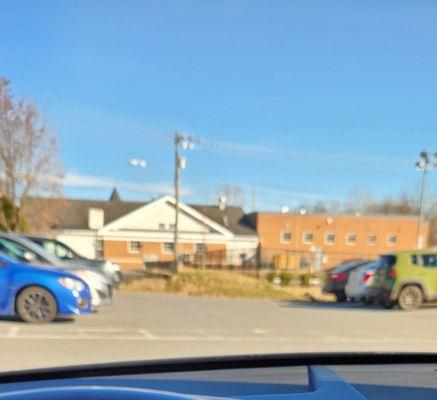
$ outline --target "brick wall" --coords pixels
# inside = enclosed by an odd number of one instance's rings
[[[356,258],[376,258],[379,254],[394,251],[415,248],[416,240],[417,220],[412,218],[370,217],[311,215],[300,215],[269,213],[256,213],[255,218],[256,228],[259,235],[261,248],[265,252],[283,254],[287,252],[294,253],[302,252],[308,253],[315,248],[321,248],[325,257],[324,267],[328,268],[335,264],[347,259]],[[424,222],[422,233],[424,237],[426,247],[428,234],[428,224]],[[312,233],[313,237],[312,243],[305,243],[304,238],[305,233]],[[333,243],[328,243],[326,236],[329,232],[336,236]],[[291,234],[291,241],[284,241],[282,235],[286,232]],[[388,243],[389,236],[396,236],[396,243],[391,245]],[[356,239],[355,243],[347,242],[347,237],[354,235]],[[374,235],[377,237],[375,243],[369,243],[369,237]]]
[[[154,242],[140,242],[138,251],[133,252],[128,241],[113,241],[105,240],[103,243],[104,257],[113,261],[120,265],[124,269],[143,269],[143,257],[155,258],[157,261],[162,262],[171,261],[174,259],[172,251],[165,251],[164,243]],[[179,243],[179,254],[195,252],[195,243]]]

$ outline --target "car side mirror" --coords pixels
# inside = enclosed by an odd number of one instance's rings
[[[23,255],[24,259],[28,262],[31,262],[35,260],[35,255],[32,253],[28,251],[25,251]]]

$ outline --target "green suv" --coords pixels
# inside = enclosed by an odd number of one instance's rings
[[[412,310],[419,307],[425,302],[437,300],[437,251],[429,250],[417,250],[413,251],[405,251],[394,253],[384,255],[380,257],[373,284],[368,293],[368,300],[382,304],[388,308],[397,305],[404,310]]]

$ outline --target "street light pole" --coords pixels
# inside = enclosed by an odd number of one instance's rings
[[[423,208],[425,195],[425,189],[426,179],[427,169],[425,166],[423,170],[420,195],[419,202],[419,209],[417,226],[416,241],[416,248],[419,249],[422,247],[422,243],[421,228],[423,216]]]
[[[426,180],[427,172],[437,168],[437,162],[432,161],[432,158],[437,159],[437,152],[433,154],[426,151],[421,151],[420,156],[421,160],[416,163],[416,170],[420,171],[421,169],[423,172],[421,186],[419,201],[419,208],[417,225],[416,240],[416,248],[419,249],[423,246],[423,238],[421,234],[424,209],[425,198],[426,184]]]
[[[192,150],[195,148],[195,144],[200,142],[189,135],[182,133],[175,132],[174,137],[174,152],[175,158],[174,181],[175,205],[175,216],[173,249],[174,257],[174,272],[178,274],[179,268],[179,254],[178,250],[179,236],[179,215],[180,189],[179,190],[180,183],[180,170],[185,168],[185,158],[181,157],[179,153],[179,147],[182,143],[182,145],[185,150]]]

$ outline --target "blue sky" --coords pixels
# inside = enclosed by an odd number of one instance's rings
[[[184,199],[191,202],[215,201],[220,185],[229,184],[241,186],[248,208],[251,202],[251,187],[256,186],[256,207],[264,209],[276,209],[285,204],[292,206],[302,202],[347,198],[349,192],[362,188],[378,197],[416,190],[419,177],[413,166],[421,149],[437,151],[437,3],[433,1],[216,1],[3,1],[0,16],[1,57],[0,74],[11,79],[15,93],[34,100],[59,136],[63,160],[67,169],[65,193],[74,197],[106,198],[115,183],[125,199],[144,199],[171,191],[173,154],[170,135],[176,130],[185,131],[203,140],[198,149],[187,154],[187,167],[182,176]],[[126,160],[132,157],[146,158],[150,165],[144,170],[131,168]],[[430,175],[429,196],[436,196],[436,176]]]

